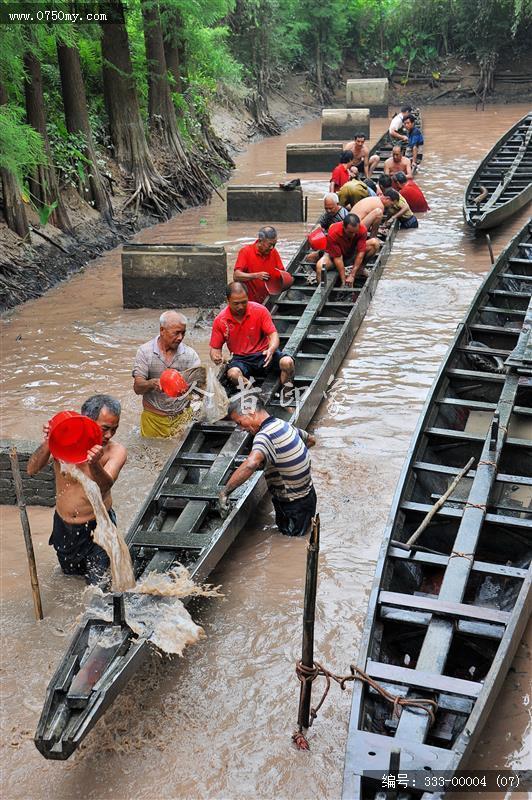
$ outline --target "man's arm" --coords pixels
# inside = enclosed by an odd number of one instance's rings
[[[411,178],[412,176],[412,165],[411,161],[407,158],[405,158],[404,161],[406,166],[404,167],[405,174],[407,178]],[[414,157],[414,151],[417,155],[417,146],[414,146],[413,151],[413,159]]]
[[[342,255],[339,256],[332,259],[333,263],[339,274],[342,285],[345,283],[345,267],[343,257]]]
[[[139,375],[135,375],[133,389],[136,395],[144,395],[149,392],[155,390],[162,391],[159,379],[157,378],[148,379],[144,377]]]
[[[356,255],[352,269],[350,274],[346,281],[346,285],[350,286],[353,284],[357,273],[362,266],[363,261],[365,256],[365,251],[359,251]]]
[[[300,437],[308,449],[312,447],[316,444],[316,438],[311,434],[305,430],[297,428],[298,433]]]
[[[233,274],[233,281],[245,282],[253,280],[260,280],[267,281],[270,277],[269,273],[264,271],[255,273],[251,273],[245,272],[235,267]]]
[[[246,459],[235,471],[231,476],[219,495],[219,499],[222,506],[226,505],[228,495],[248,480],[257,470],[262,468],[265,462],[265,457],[263,453],[257,450],[252,450]]]
[[[390,173],[390,165],[389,160],[386,160],[383,168],[384,174],[389,175]]]
[[[210,350],[210,357],[213,362],[217,365],[221,365],[223,361],[223,356],[222,349],[215,348],[211,347]]]
[[[104,448],[98,445],[90,449],[87,454],[87,460],[91,477],[98,485],[103,495],[111,489],[127,459],[127,450],[121,445],[117,444],[113,445],[111,454],[104,467],[102,466],[101,459],[104,453]]]
[[[386,227],[391,227],[391,226],[395,220],[400,219],[407,211],[409,207],[406,205],[402,207],[401,207],[399,211],[387,219],[386,224],[385,222]]]
[[[264,352],[265,359],[264,360],[264,366],[267,367],[271,361],[274,353],[279,348],[280,342],[279,336],[277,331],[273,331],[273,332],[269,334],[269,346]]]
[[[48,443],[49,429],[49,425],[47,422],[43,427],[43,441],[39,447],[33,452],[28,461],[27,470],[28,475],[32,476],[36,474],[48,464],[51,456]]]

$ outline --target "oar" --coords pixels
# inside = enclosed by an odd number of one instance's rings
[[[445,503],[457,486],[460,481],[467,473],[475,461],[474,457],[471,457],[465,466],[456,476],[446,491],[434,504],[415,531],[405,543],[394,540],[391,540],[390,544],[404,550],[410,550],[413,545],[428,526],[435,515]]]
[[[25,543],[28,561],[34,606],[36,619],[40,620],[43,619],[43,612],[37,572],[29,521],[27,513],[25,500],[20,472],[16,447],[12,447],[10,454],[10,459],[17,501]]]

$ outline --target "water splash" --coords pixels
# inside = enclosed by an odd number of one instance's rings
[[[122,535],[116,526],[111,521],[104,504],[100,488],[94,480],[84,473],[76,465],[60,462],[61,471],[68,474],[82,485],[88,499],[93,508],[97,525],[93,533],[93,537],[96,543],[105,550],[109,557],[111,568],[112,587],[114,592],[121,592],[134,586],[135,582],[131,558],[129,551]]]

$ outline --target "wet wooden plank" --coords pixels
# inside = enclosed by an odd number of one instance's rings
[[[379,604],[388,606],[412,609],[412,610],[429,612],[439,617],[449,617],[453,619],[465,619],[505,625],[509,621],[510,613],[490,608],[449,601],[444,599],[434,599],[388,591],[381,591],[379,595]],[[458,559],[450,559],[450,566],[454,560]]]
[[[373,678],[377,680],[381,679],[394,683],[398,683],[412,687],[416,689],[420,689],[459,695],[471,698],[477,697],[483,687],[481,683],[460,679],[416,669],[412,669],[395,665],[368,660],[365,671]]]

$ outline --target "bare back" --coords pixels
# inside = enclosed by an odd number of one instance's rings
[[[351,212],[357,215],[362,220],[372,211],[376,209],[383,210],[383,202],[377,197],[370,196],[359,201],[352,207]]]

